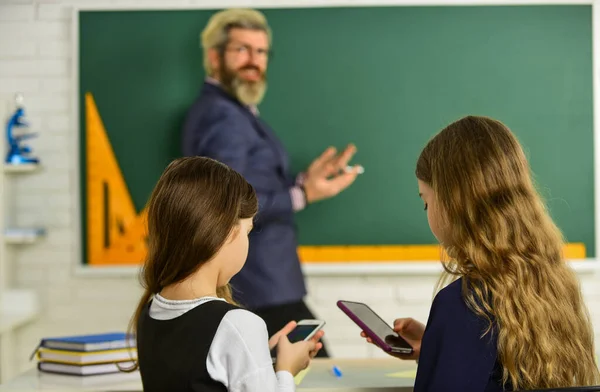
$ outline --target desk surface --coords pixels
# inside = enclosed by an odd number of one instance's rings
[[[350,392],[408,392],[412,390],[416,368],[415,361],[406,361],[391,358],[387,359],[314,359],[297,388],[297,392],[323,392],[338,389]],[[94,392],[117,391],[121,392],[142,391],[141,381],[138,373],[125,373],[109,375],[83,377],[43,373],[33,369],[10,381],[5,384],[0,385],[0,392],[76,391],[81,392]],[[337,365],[343,373],[342,377],[337,378],[331,373],[332,365]]]

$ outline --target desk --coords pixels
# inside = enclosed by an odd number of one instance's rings
[[[404,361],[392,358],[386,359],[324,359],[316,358],[312,362],[308,371],[297,388],[297,392],[328,392],[337,390],[351,392],[409,392],[413,390],[414,376],[416,365],[414,361]],[[139,392],[143,391],[139,373],[126,373],[110,375],[81,377],[77,376],[66,376],[39,372],[37,369],[33,369],[0,386],[0,392],[29,392],[48,391],[98,392]],[[340,368],[343,374],[342,378],[337,378],[331,374],[331,369],[334,364]]]

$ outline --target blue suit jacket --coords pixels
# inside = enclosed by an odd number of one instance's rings
[[[497,358],[497,329],[481,338],[487,326],[487,322],[469,309],[462,296],[462,277],[441,290],[434,299],[422,343],[414,392],[498,392],[512,390],[509,384],[505,390],[501,384],[502,375],[502,367]]]
[[[205,82],[199,96],[190,108],[183,128],[182,147],[184,156],[203,156],[212,158],[224,163],[240,173],[256,190],[259,201],[259,212],[255,220],[255,227],[250,236],[249,254],[245,266],[231,281],[235,299],[251,309],[300,301],[306,293],[305,285],[297,252],[297,243],[293,208],[289,191],[296,179],[289,172],[289,158],[284,148],[270,128],[247,108],[217,85]]]

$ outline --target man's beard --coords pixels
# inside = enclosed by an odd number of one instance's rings
[[[243,105],[258,105],[262,100],[267,88],[266,75],[259,70],[258,68],[251,65],[244,66],[237,71],[227,68],[223,61],[220,71],[221,81],[223,86],[229,93],[240,101]],[[239,76],[238,71],[246,70],[247,69],[252,69],[260,73],[261,77],[260,81],[248,81]]]

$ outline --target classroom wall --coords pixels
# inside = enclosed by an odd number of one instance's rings
[[[130,6],[159,5],[165,1],[141,0],[137,1],[111,0],[52,1],[2,0],[0,10],[0,99],[10,99],[16,90],[24,92],[29,116],[35,131],[39,131],[40,137],[31,143],[37,153],[42,157],[44,168],[43,172],[14,178],[18,200],[12,211],[20,225],[41,225],[49,228],[48,236],[38,244],[16,248],[14,254],[15,270],[14,283],[16,287],[36,289],[42,303],[42,313],[36,322],[21,329],[17,335],[19,369],[24,370],[34,365],[28,358],[35,345],[45,336],[120,330],[125,328],[140,293],[136,277],[131,275],[111,276],[75,275],[73,267],[79,263],[73,251],[76,239],[74,206],[79,202],[73,181],[76,177],[75,154],[71,141],[77,133],[71,117],[75,87],[72,83],[71,9],[73,4]],[[382,356],[380,352],[362,341],[358,336],[359,330],[335,308],[335,301],[341,298],[367,301],[390,322],[397,316],[411,316],[426,321],[436,275],[402,276],[387,274],[383,276],[308,276],[309,295],[308,302],[318,314],[327,320],[327,338],[332,354],[341,357],[363,357]],[[581,277],[585,294],[600,340],[600,279],[599,275],[585,274]],[[199,6],[203,1],[169,0],[169,4]],[[251,7],[255,2],[247,0],[242,3]],[[341,1],[329,0],[334,5]]]

